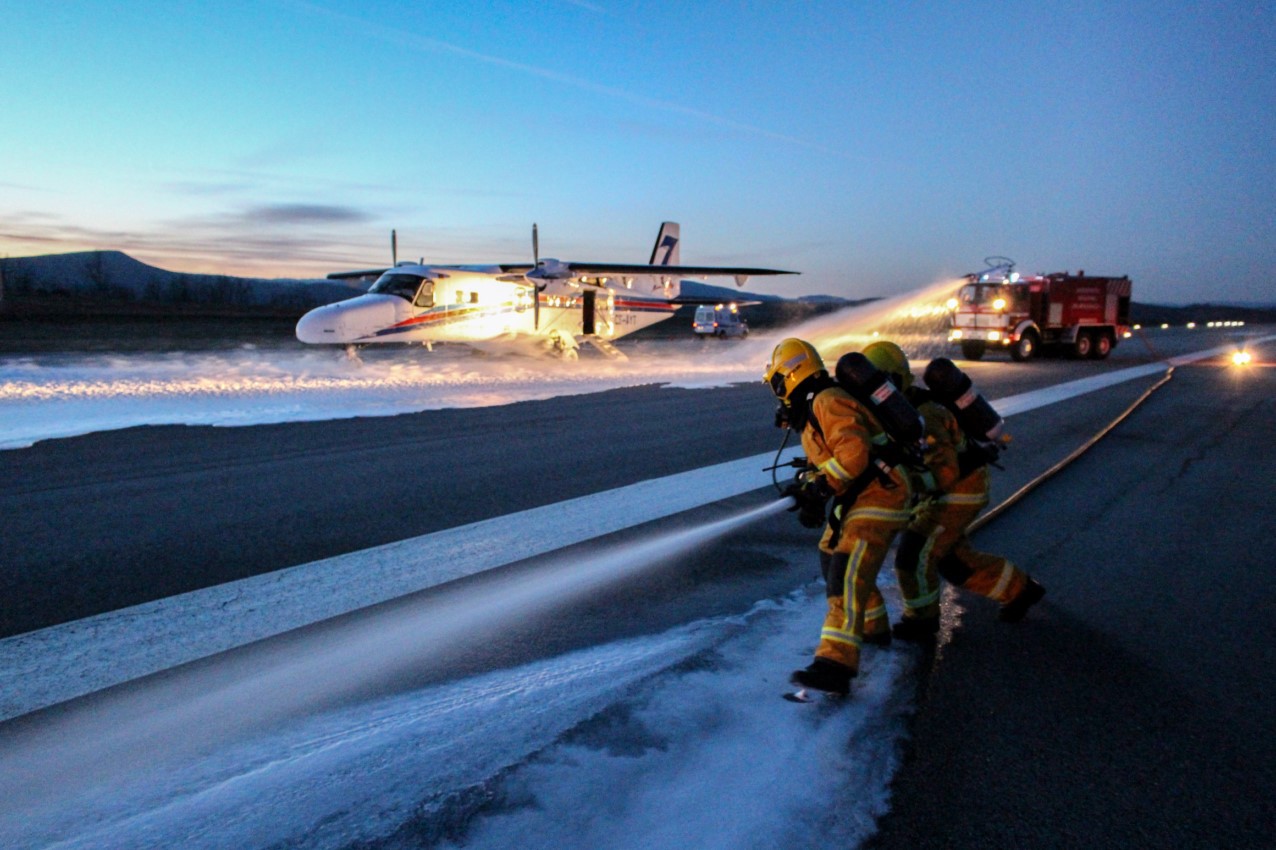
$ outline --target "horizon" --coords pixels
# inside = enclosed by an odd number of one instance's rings
[[[101,249],[89,251],[74,251],[57,254],[32,255],[17,257],[0,256],[0,264],[5,260],[37,260],[54,257],[86,255],[96,253],[117,253],[127,258],[163,272],[178,275],[196,275],[272,283],[314,283],[341,285],[342,281],[323,278],[267,278],[232,275],[221,272],[196,272],[154,266],[125,252],[112,249]],[[685,277],[683,283],[690,282],[714,290],[737,293],[742,297],[763,297],[763,303],[773,297],[792,300],[815,299],[830,299],[847,301],[850,306],[856,306],[864,302],[881,300],[909,293],[881,294],[871,294],[860,296],[849,296],[825,292],[809,292],[794,294],[775,294],[734,288],[727,284],[715,284],[696,277]],[[1173,302],[1145,300],[1133,297],[1132,303],[1153,307],[1162,307],[1176,309],[1198,307],[1222,307],[1240,309],[1269,310],[1276,309],[1276,295],[1269,300],[1239,301],[1222,300]],[[4,281],[0,275],[0,285]],[[0,297],[4,293],[0,287]]]
[[[400,256],[442,264],[528,261],[535,221],[544,258],[644,262],[661,220],[681,223],[685,263],[777,266],[803,274],[766,285],[776,295],[891,296],[980,269],[985,256],[1008,255],[1026,272],[1076,271],[1132,277],[1136,300],[1159,303],[1262,302],[1276,257],[1264,227],[1276,219],[1276,170],[1267,142],[1276,132],[1272,8],[1155,3],[997,6],[947,3],[914,9],[845,7],[841,4],[751,9],[558,1],[530,10],[512,3],[422,8],[413,4],[277,1],[250,7],[173,8],[149,1],[120,8],[89,2],[21,5],[10,11],[0,48],[11,94],[0,151],[9,167],[0,182],[0,255],[26,256],[110,249],[175,273],[309,279],[390,262],[390,230],[397,231]]]

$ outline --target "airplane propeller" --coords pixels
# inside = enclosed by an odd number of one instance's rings
[[[570,264],[554,259],[543,261],[539,260],[538,227],[534,222],[532,231],[533,253],[533,268],[524,275],[524,279],[531,283],[533,287],[534,305],[534,329],[539,330],[539,296],[547,287],[550,280],[569,280],[578,274],[570,268]],[[537,281],[544,281],[538,285]]]
[[[534,313],[534,330],[539,331],[539,311],[540,293],[544,286],[538,286],[532,280]],[[533,262],[533,274],[539,267],[538,228],[534,222],[532,232]]]

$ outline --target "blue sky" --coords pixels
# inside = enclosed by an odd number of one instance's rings
[[[531,223],[539,223],[542,257],[645,262],[661,220],[680,221],[686,263],[771,265],[804,273],[754,286],[786,294],[891,295],[981,267],[985,255],[1010,255],[1023,271],[1085,270],[1134,277],[1136,300],[1173,303],[1207,300],[1276,300],[1276,3],[936,3],[390,2],[274,0],[175,3],[6,0],[0,34],[0,256],[114,248],[168,269],[272,276],[307,276],[388,262],[390,228],[398,230],[399,255],[444,263],[528,260]]]

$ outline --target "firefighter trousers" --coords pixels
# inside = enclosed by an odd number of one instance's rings
[[[852,504],[843,508],[840,518],[841,528],[835,546],[829,546],[833,536],[832,529],[827,530],[821,544],[821,558],[826,586],[827,612],[815,656],[832,660],[857,672],[861,647],[865,639],[890,630],[886,609],[877,587],[876,581],[893,539],[910,521],[911,492],[905,482],[892,489],[873,484]]]
[[[987,472],[985,467],[960,480],[950,492],[921,506],[914,519],[901,536],[895,562],[896,572],[904,599],[905,617],[936,617],[939,613],[940,577],[956,586],[976,593],[1003,604],[1014,598],[1024,589],[1029,577],[1006,558],[974,549],[965,531],[988,503]]]

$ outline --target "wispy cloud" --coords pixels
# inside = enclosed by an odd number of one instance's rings
[[[201,197],[206,196],[212,197],[233,194],[254,189],[256,185],[246,181],[226,181],[174,180],[162,184],[163,188],[178,194]]]
[[[587,2],[584,0],[562,0],[568,5],[584,9],[590,12],[602,15],[608,14],[607,10],[603,7],[593,3]]]
[[[272,204],[256,206],[242,211],[241,218],[245,224],[290,225],[363,223],[372,220],[372,216],[357,208],[348,206],[290,203],[292,204]]]
[[[430,52],[441,52],[539,78],[651,109],[687,117],[736,131],[801,147],[841,158],[847,157],[845,153],[795,136],[778,132],[677,103],[634,93],[626,90],[500,56],[480,52],[438,39],[385,26],[301,0],[283,0],[289,5],[302,11],[334,20],[351,29],[362,31],[368,37],[401,47]]]
[[[8,181],[0,181],[0,189],[28,192],[48,192],[52,191],[46,187],[38,185]]]
[[[141,230],[81,226],[58,216],[22,213],[0,214],[0,255],[17,256],[106,249],[123,251],[138,259],[170,270],[268,277],[299,277],[322,276],[332,271],[369,263],[368,248],[345,238],[337,225],[367,221],[372,217],[356,209],[299,204],[266,204],[211,216],[185,217],[156,223]]]

